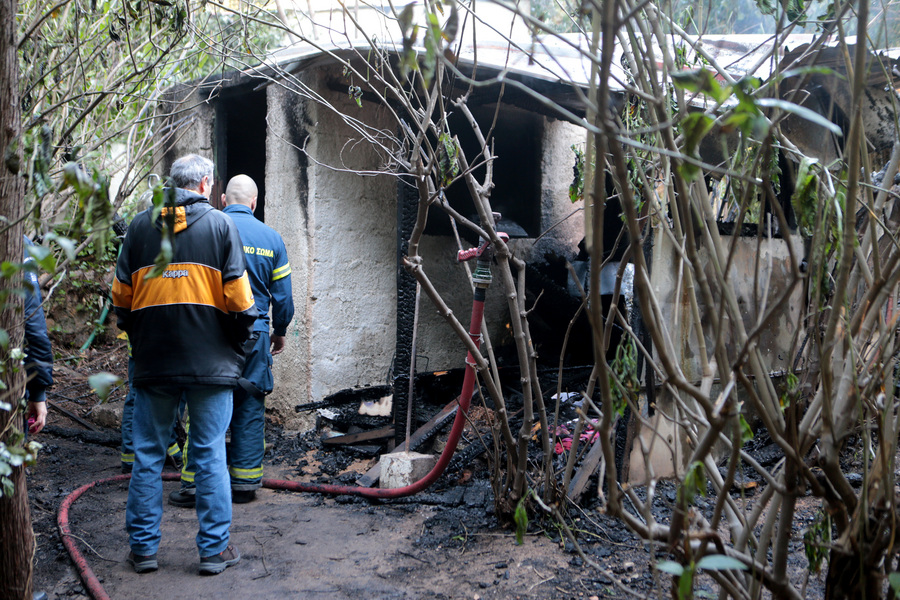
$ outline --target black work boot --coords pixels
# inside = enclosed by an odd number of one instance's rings
[[[181,487],[181,488],[170,493],[168,501],[170,505],[183,508],[193,508],[196,503],[196,489],[193,487]]]
[[[252,502],[256,497],[256,490],[236,490],[232,489],[231,496],[232,494],[232,503],[237,504],[242,504]]]

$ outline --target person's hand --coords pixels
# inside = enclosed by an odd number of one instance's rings
[[[271,354],[276,355],[283,352],[285,346],[286,340],[286,336],[280,336],[273,335],[271,338]]]
[[[26,420],[29,421],[29,433],[36,434],[40,432],[44,427],[46,423],[47,409],[46,402],[35,402],[29,401],[26,411]]]

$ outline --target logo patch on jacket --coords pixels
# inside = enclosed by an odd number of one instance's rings
[[[167,270],[163,272],[162,277],[165,278],[171,278],[175,279],[183,277],[189,277],[189,272],[185,269],[180,269],[178,270]]]

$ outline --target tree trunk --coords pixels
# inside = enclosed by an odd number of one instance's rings
[[[17,0],[0,1],[0,161],[0,212],[7,220],[0,229],[0,259],[14,263],[21,263],[23,259],[24,180],[19,174],[22,157],[20,142],[21,118],[19,101],[16,32]],[[34,545],[24,468],[16,468],[10,476],[14,486],[14,494],[0,498],[0,565],[0,600],[31,600]],[[2,400],[14,407],[11,411],[0,409],[0,431],[5,431],[3,442],[11,442],[9,422],[17,416],[18,400],[24,395],[24,376],[21,369],[5,369],[3,380],[7,387]],[[23,343],[23,319],[21,298],[11,294],[0,312],[0,325],[9,335],[9,348],[21,348]],[[4,279],[0,285],[5,291],[21,286],[21,279]],[[8,349],[0,357],[6,366],[11,366]]]

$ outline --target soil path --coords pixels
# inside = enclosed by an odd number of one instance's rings
[[[97,485],[75,501],[70,513],[70,526],[81,550],[109,596],[115,600],[166,598],[343,599],[508,599],[589,598],[611,588],[595,579],[597,573],[572,564],[572,555],[542,533],[526,536],[524,545],[516,546],[513,534],[489,527],[490,492],[477,481],[463,487],[458,508],[406,502],[375,503],[353,498],[335,498],[262,489],[254,503],[234,506],[232,540],[242,552],[242,562],[215,577],[197,575],[198,559],[194,542],[197,526],[195,511],[165,505],[158,572],[136,575],[125,561],[128,549],[123,517],[128,482]],[[117,451],[47,436],[41,462],[30,470],[29,481],[38,550],[36,558],[35,589],[48,592],[49,598],[84,598],[86,593],[60,541],[54,520],[61,500],[80,485],[119,474]],[[289,477],[290,467],[267,468],[267,477]],[[178,482],[164,482],[165,494],[177,488]]]

